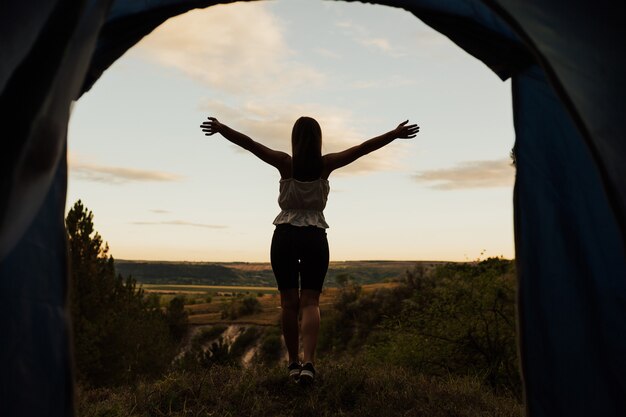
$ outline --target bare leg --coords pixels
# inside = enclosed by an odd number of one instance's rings
[[[299,301],[299,289],[288,289],[280,292],[281,296],[281,317],[282,329],[286,347],[288,352],[289,362],[298,362],[299,350],[299,328],[298,323]]]
[[[309,362],[314,363],[315,350],[316,348],[320,325],[320,320],[319,301],[320,291],[304,289],[301,291],[300,306],[302,313],[302,318],[301,329],[304,354],[303,363]]]

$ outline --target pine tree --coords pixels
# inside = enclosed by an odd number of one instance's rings
[[[137,287],[136,281],[130,277],[125,279],[115,273],[114,260],[109,254],[108,244],[104,244],[101,237],[94,229],[93,214],[78,200],[66,216],[66,227],[68,236],[71,277],[71,310],[73,322],[75,361],[79,379],[93,385],[108,385],[130,382],[140,375],[157,375],[167,367],[173,358],[175,345],[170,331],[168,318],[153,301],[145,297],[142,289]],[[179,327],[186,324],[186,316],[180,319]]]
[[[105,342],[110,321],[107,316],[111,296],[115,291],[115,274],[113,260],[108,254],[108,245],[102,245],[102,237],[94,230],[93,219],[93,213],[85,208],[79,199],[69,212],[66,218],[66,226],[69,250],[71,278],[71,307],[74,335],[74,351],[78,374],[81,379],[94,380],[100,378],[106,371],[106,365],[102,361],[102,346]]]

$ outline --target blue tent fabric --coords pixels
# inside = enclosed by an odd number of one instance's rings
[[[513,95],[516,137],[515,153],[517,166],[514,203],[516,247],[519,284],[519,307],[520,345],[529,415],[548,416],[609,416],[626,415],[623,394],[626,390],[626,376],[623,372],[626,358],[626,298],[626,266],[620,232],[604,192],[590,152],[576,127],[538,67],[534,66],[513,78]]]
[[[18,243],[0,263],[0,327],[2,334],[0,345],[0,362],[2,369],[0,380],[0,414],[4,416],[70,416],[73,410],[73,391],[69,317],[66,307],[67,293],[67,259],[64,224],[64,211],[66,195],[66,165],[64,157],[56,171],[54,180],[35,218]]]
[[[67,311],[67,256],[64,223],[66,183],[66,135],[71,102],[78,94],[95,48],[98,34],[110,6],[110,1],[88,1],[65,0],[53,2],[32,2],[33,20],[25,19],[24,2],[1,2],[0,30],[4,61],[0,78],[3,82],[0,98],[0,107],[4,128],[0,158],[0,308],[0,416],[73,416],[72,395],[73,391],[70,329]],[[4,49],[5,39],[16,47]],[[18,25],[11,21],[17,18],[23,19]]]
[[[29,53],[18,61],[20,55],[16,53],[9,55],[9,61],[14,65],[5,69],[10,73],[0,77],[5,82],[0,99],[0,114],[10,122],[0,159],[0,193],[3,197],[0,201],[0,259],[9,252],[29,225],[47,193],[64,151],[70,102],[77,97],[92,56],[99,31],[110,5],[110,0],[99,2],[58,1],[47,17],[38,20],[37,37],[34,42],[25,42],[23,46],[30,47]],[[14,30],[29,32],[29,26],[19,26]],[[13,16],[3,14],[1,19],[9,21]]]
[[[196,8],[207,7],[216,3],[225,4],[233,1],[225,1],[219,2],[207,0],[190,0],[186,1],[174,0],[148,0],[141,3],[123,0],[114,2],[106,23],[102,29],[90,69],[85,79],[83,92],[88,91],[106,69],[118,58],[141,39],[169,18]]]
[[[521,42],[508,38],[505,33],[501,33],[480,23],[473,17],[463,17],[426,9],[413,11],[419,18],[433,28],[444,34],[466,51],[483,62],[503,80],[507,80],[511,76],[532,64],[534,59]]]
[[[27,227],[43,198],[50,184],[65,139],[63,132],[48,132],[50,119],[46,108],[49,92],[58,78],[58,71],[62,63],[64,51],[69,41],[82,7],[79,2],[75,5],[59,2],[54,7],[45,21],[40,20],[36,42],[26,42],[26,46],[30,46],[30,53],[25,56],[18,55],[18,51],[7,58],[16,65],[12,72],[2,77],[5,81],[0,102],[0,114],[12,121],[11,134],[0,157],[2,176],[0,184],[2,195],[9,197],[1,201],[0,209],[3,232],[0,242],[0,256],[5,255],[11,247],[6,240],[9,236],[18,235]],[[14,203],[22,200],[34,202],[28,209]],[[46,147],[47,151],[45,157],[35,150],[40,147]],[[40,170],[41,176],[35,173],[38,167],[48,167]],[[23,193],[32,193],[32,196],[18,196]],[[23,58],[16,63],[16,56]],[[21,179],[20,188],[15,184]],[[14,245],[18,240],[12,239]]]
[[[552,0],[384,0],[375,3],[404,8],[449,38],[504,79],[512,78],[517,176],[514,193],[516,257],[518,273],[519,342],[527,414],[534,417],[571,416],[626,416],[626,269],[626,143],[623,126],[626,61],[623,45],[626,26],[621,24],[626,4],[607,0],[561,2]],[[0,374],[0,408],[21,412],[14,415],[71,416],[71,366],[65,290],[67,271],[62,223],[66,182],[65,139],[70,102],[81,95],[122,54],[169,17],[219,2],[202,0],[117,0],[109,10],[111,0],[34,0],[30,2],[11,0],[0,3],[0,108],[9,125],[5,151],[0,157],[0,284],[3,313],[0,317],[0,366],[11,371]]]
[[[0,4],[0,16],[10,16],[10,19],[2,19],[2,26],[0,26],[0,38],[2,42],[0,50],[0,91],[3,91],[9,78],[13,75],[14,70],[24,58],[28,55],[40,32],[52,10],[57,4],[53,2],[42,0],[34,0],[29,2],[9,2],[5,1]]]
[[[580,0],[563,3],[556,1],[530,0],[526,1],[504,0],[487,1],[525,40],[528,47],[532,49],[553,87],[586,141],[602,177],[604,187],[620,227],[622,236],[626,236],[626,167],[623,160],[626,153],[625,126],[620,121],[625,113],[624,96],[626,92],[626,55],[623,41],[626,37],[626,27],[620,19],[626,14],[626,3],[622,1],[602,0],[592,2]]]

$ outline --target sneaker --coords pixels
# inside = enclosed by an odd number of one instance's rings
[[[289,377],[295,381],[298,381],[299,378],[301,373],[302,365],[298,362],[293,362],[289,364],[288,369],[289,373]]]
[[[299,382],[306,385],[311,384],[314,380],[316,372],[312,363],[311,362],[307,362],[301,369]]]

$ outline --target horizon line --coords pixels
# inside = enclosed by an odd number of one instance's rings
[[[363,262],[405,262],[428,263],[462,263],[479,262],[491,258],[496,258],[514,261],[514,258],[509,259],[502,256],[495,256],[493,257],[489,257],[482,259],[477,259],[460,261],[448,260],[413,260],[373,259],[343,260],[334,260],[328,261],[332,263]],[[199,261],[177,260],[159,260],[137,259],[131,259],[113,258],[114,261],[135,262],[152,262],[175,263],[187,263],[220,264],[270,264],[270,261]]]

